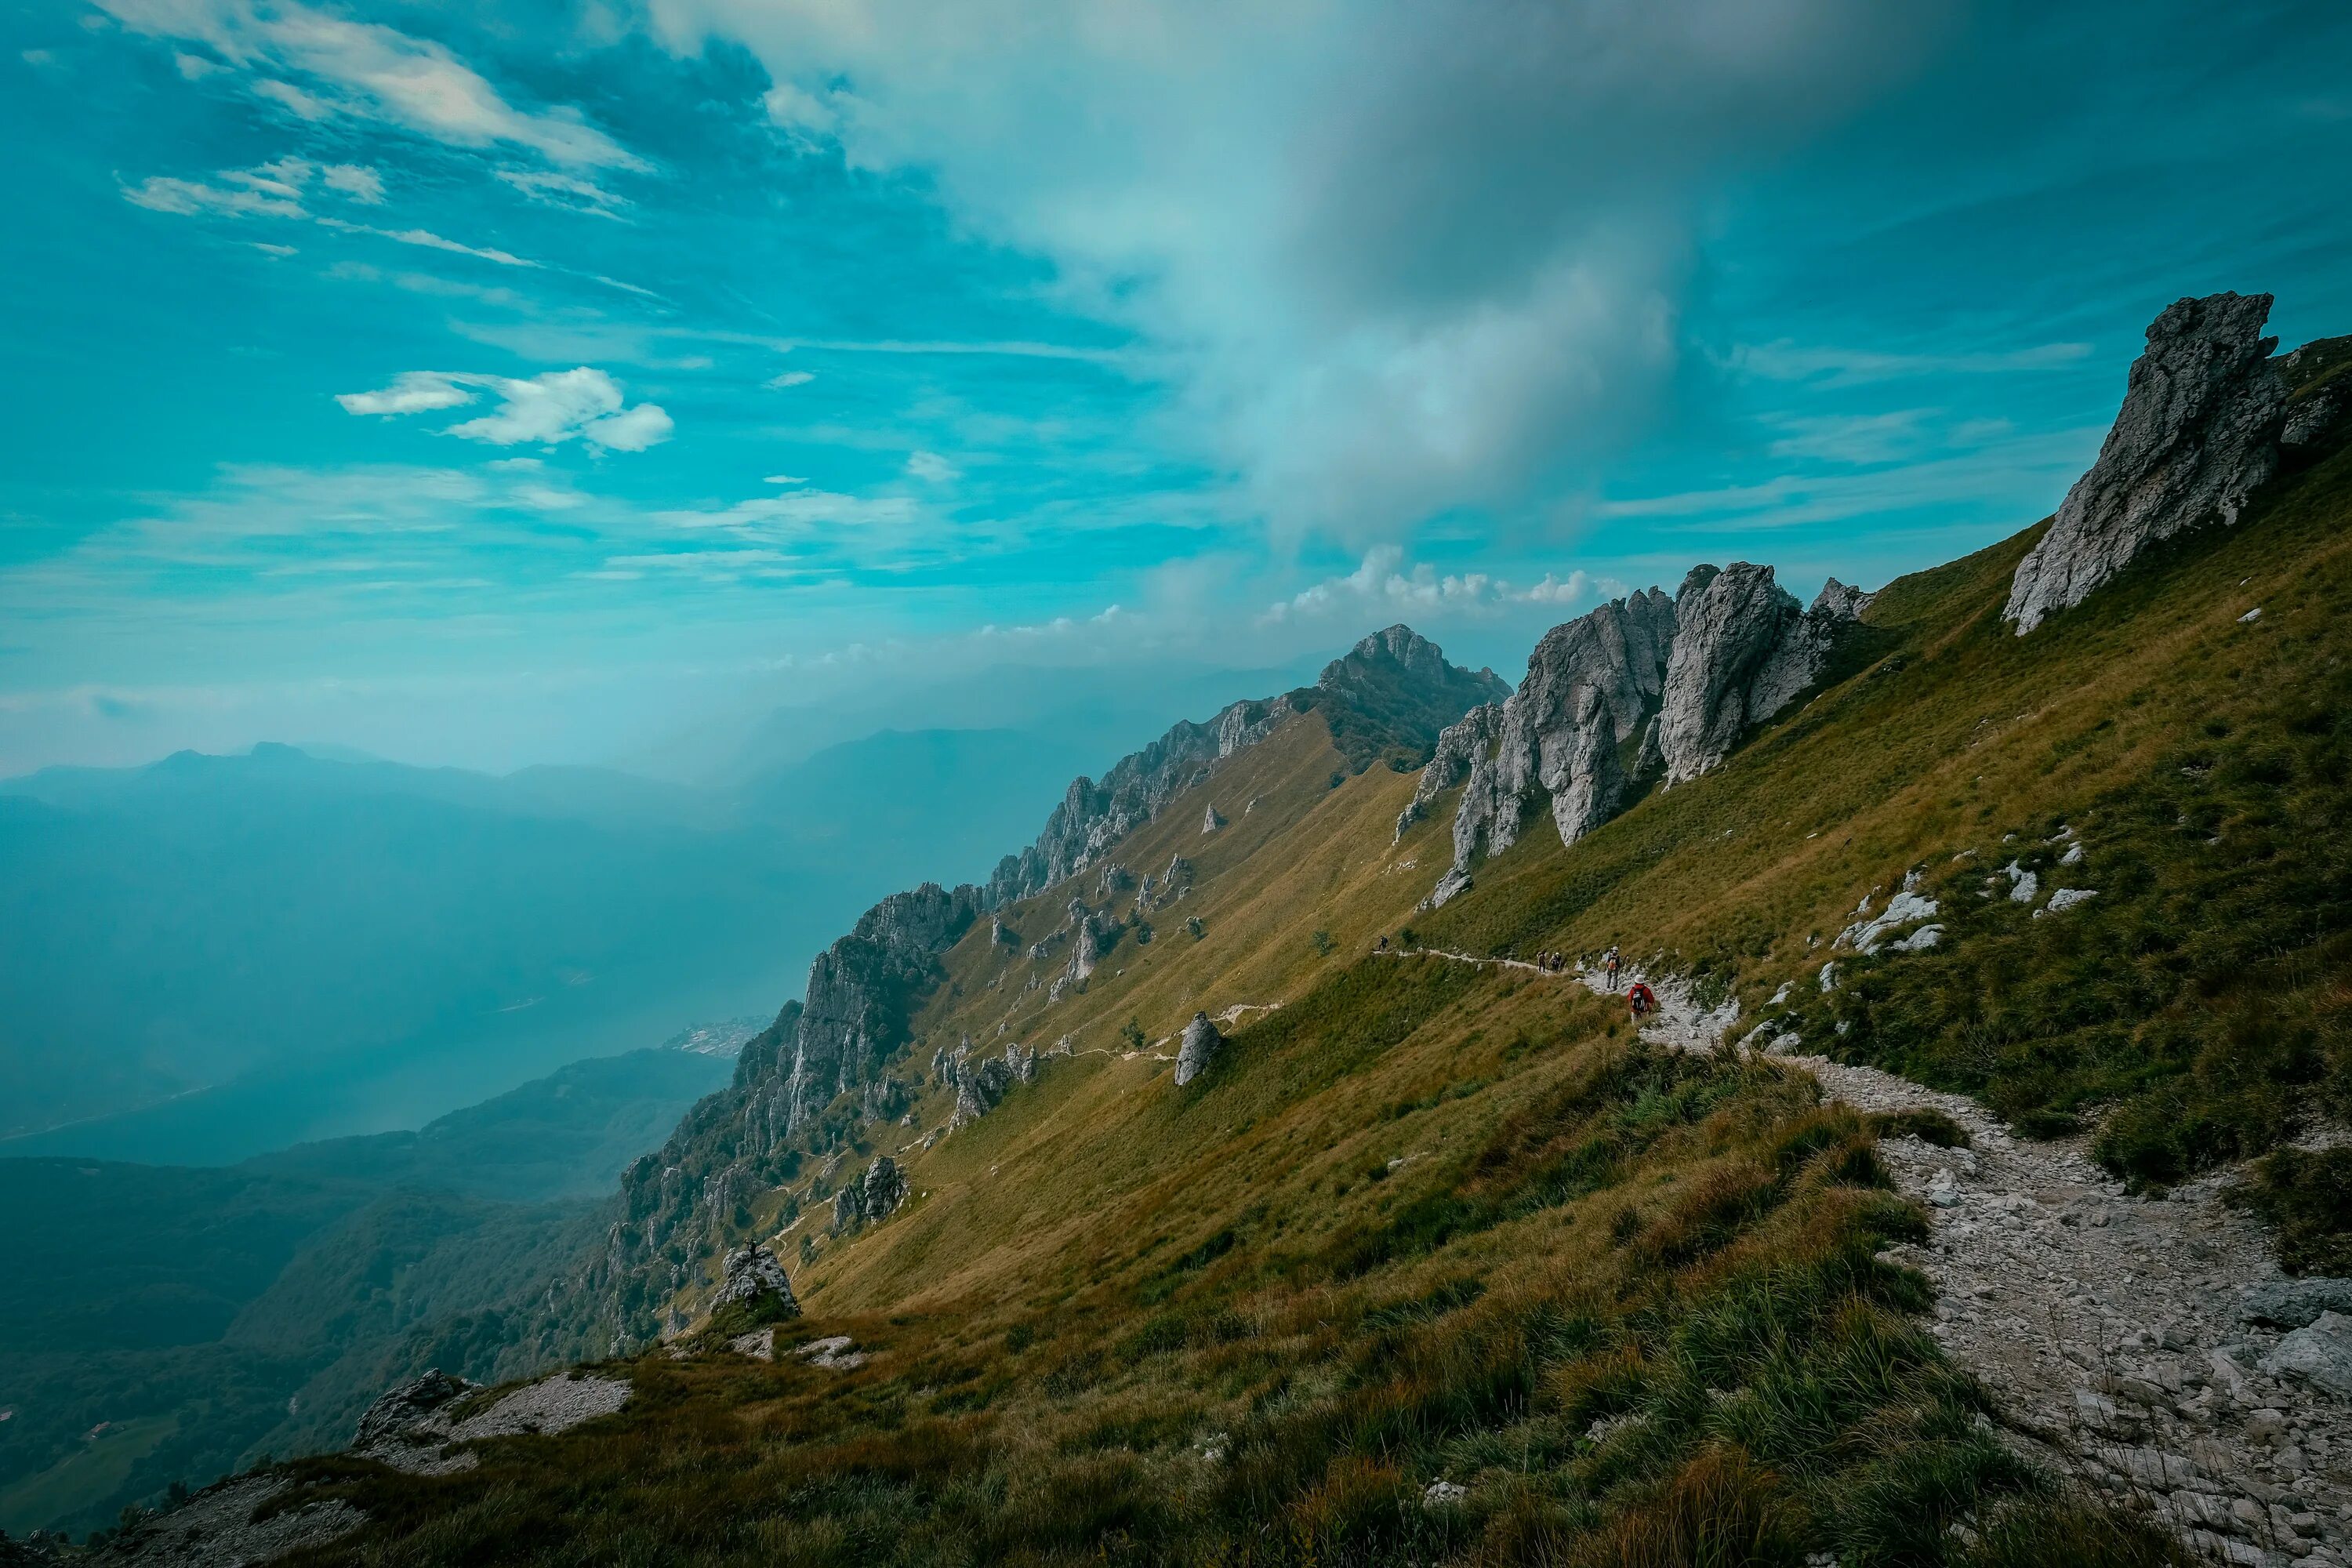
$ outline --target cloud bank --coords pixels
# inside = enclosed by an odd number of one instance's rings
[[[1879,92],[1911,68],[1940,26],[1946,3],[1893,8],[1853,0],[1599,0],[1437,9],[1402,0],[976,0],[947,9],[912,0],[648,0],[655,31],[681,51],[716,35],[748,44],[776,78],[767,110],[793,137],[839,145],[856,166],[926,174],[963,223],[1056,262],[1064,287],[1095,312],[1127,322],[1163,353],[1201,437],[1276,524],[1376,540],[1450,507],[1512,502],[1641,430],[1677,372],[1682,308],[1698,208],[1726,174],[1771,155]]]

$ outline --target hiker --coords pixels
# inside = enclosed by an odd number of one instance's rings
[[[1604,961],[1608,985],[1611,990],[1615,990],[1620,966],[1620,957],[1618,949],[1613,943],[1607,951]]]
[[[1376,944],[1376,952],[1387,952],[1391,942],[1387,934],[1381,934]]]
[[[1645,983],[1636,981],[1628,993],[1633,1018],[1638,1022],[1646,1013],[1655,1010],[1657,1005],[1654,994]]]

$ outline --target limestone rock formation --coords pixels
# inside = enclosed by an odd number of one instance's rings
[[[412,1430],[440,1408],[479,1386],[465,1379],[448,1374],[436,1368],[389,1390],[373,1402],[358,1422],[352,1443],[353,1451],[365,1452]]]
[[[964,886],[950,892],[929,882],[912,891],[893,894],[862,916],[849,935],[837,941],[813,963],[786,1081],[787,1129],[796,1128],[823,1110],[838,1093],[873,1079],[907,1036],[907,1015],[918,993],[928,986],[938,955],[954,943],[981,911],[978,890]]]
[[[2244,1292],[2240,1315],[2243,1322],[2298,1330],[2313,1323],[2324,1311],[2352,1315],[2352,1279],[2315,1277],[2281,1278],[2258,1282]]]
[[[846,1185],[835,1195],[833,1230],[839,1235],[887,1218],[903,1203],[908,1192],[905,1176],[891,1155],[878,1154],[861,1179]]]
[[[1658,739],[1669,784],[1696,777],[1723,762],[1748,727],[1777,712],[1820,676],[1841,627],[1853,618],[1837,599],[1809,615],[1776,583],[1770,567],[1738,562],[1720,572],[1695,569],[1675,605],[1677,627],[1664,685]]]
[[[1811,607],[1813,614],[1847,621],[1857,620],[1875,596],[1854,586],[1842,584],[1835,576],[1828,578]]]
[[[1024,1077],[1005,1056],[998,1056],[974,1061],[960,1057],[950,1063],[950,1070],[957,1095],[950,1121],[950,1130],[963,1128],[993,1110],[1012,1086]],[[1016,1044],[1012,1050],[1022,1050]]]
[[[772,1316],[798,1317],[799,1309],[783,1266],[765,1246],[755,1242],[729,1251],[724,1258],[722,1280],[712,1302],[713,1310],[741,1302],[766,1309]]]
[[[1528,812],[1547,803],[1564,842],[1571,843],[1615,812],[1626,784],[1615,748],[1638,732],[1659,704],[1677,619],[1676,605],[1655,588],[1605,605],[1548,632],[1532,652],[1526,679],[1499,709],[1475,710],[1439,738],[1438,751],[1454,768],[1459,756],[1469,757],[1468,774],[1454,827],[1453,879],[1463,885],[1476,852],[1499,853],[1516,842]],[[1491,753],[1483,740],[1492,732]]]
[[[1232,703],[1206,723],[1179,722],[1150,745],[1118,761],[1098,782],[1083,776],[1071,783],[1034,845],[1000,861],[988,884],[987,901],[993,907],[1030,896],[1096,864],[1113,843],[1152,819],[1179,795],[1206,779],[1224,759],[1264,740],[1297,710],[1290,697]]]
[[[2053,613],[2077,605],[2153,543],[2209,523],[2234,524],[2252,493],[2275,472],[2288,413],[2286,383],[2271,355],[2277,340],[2262,334],[2273,298],[2230,293],[2177,300],[2147,328],[2146,352],[2131,367],[2123,405],[2095,464],[2071,489],[2048,532],[2018,566],[2002,616],[2025,636]]]
[[[1184,1029],[1175,1066],[1174,1081],[1179,1088],[1188,1085],[1206,1069],[1223,1044],[1223,1037],[1203,1011],[1197,1011]]]
[[[1437,798],[1445,791],[1463,782],[1475,764],[1486,757],[1498,734],[1503,710],[1500,702],[1479,704],[1441,732],[1430,761],[1421,770],[1413,797],[1396,820],[1395,838],[1400,840],[1413,824],[1426,817]]]
[[[1225,825],[1226,820],[1212,802],[1205,809],[1202,824],[1201,831],[1204,835],[1214,833]]]

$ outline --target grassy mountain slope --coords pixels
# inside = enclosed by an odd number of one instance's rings
[[[645,1051],[581,1063],[414,1131],[306,1145],[236,1167],[191,1169],[64,1159],[0,1161],[0,1210],[9,1214],[9,1269],[0,1272],[0,1310],[12,1327],[1,1360],[0,1530],[91,1525],[176,1480],[201,1481],[263,1450],[300,1451],[343,1442],[357,1414],[388,1380],[405,1372],[408,1340],[448,1319],[530,1290],[585,1245],[598,1223],[588,1197],[609,1191],[621,1167],[663,1137],[694,1099],[726,1080],[729,1061],[677,1051]],[[436,1338],[414,1352],[487,1373],[496,1360]]]
[[[1129,837],[1115,858],[1136,874],[1192,858],[1193,889],[1110,950],[1082,992],[1048,1002],[1063,952],[1034,960],[980,921],[950,950],[897,1069],[912,1097],[909,1122],[872,1121],[746,1205],[744,1231],[783,1228],[812,1336],[851,1334],[872,1358],[854,1372],[745,1361],[709,1336],[627,1363],[638,1394],[623,1413],[563,1437],[493,1445],[477,1471],[425,1481],[339,1458],[295,1472],[375,1521],[330,1558],[381,1564],[497,1563],[2159,1563],[2169,1544],[2072,1499],[1998,1440],[1999,1412],[1916,1326],[1926,1285],[1878,1254],[1925,1226],[1889,1189],[1867,1124],[1791,1069],[1728,1054],[1670,1057],[1635,1041],[1616,1006],[1559,976],[1368,949],[1380,933],[1476,955],[1622,944],[1825,1048],[1977,1091],[2032,1129],[2096,1128],[2101,1157],[2144,1182],[2262,1151],[2303,1120],[2341,1109],[2346,1070],[2345,648],[2352,458],[2340,453],[2275,485],[2240,529],[2185,539],[2023,640],[1996,621],[2024,536],[1886,590],[1844,668],[1703,779],[1647,798],[1572,847],[1533,831],[1441,912],[1412,912],[1443,866],[1446,810],[1391,845],[1409,776],[1349,769],[1318,713],[1303,714]],[[925,1064],[969,1035],[977,1052],[1071,1043],[981,1120],[936,1140],[952,1097]],[[1866,893],[1875,909],[1915,869],[1947,932],[1935,950],[1864,957],[1835,944]],[[886,1151],[908,1167],[908,1205],[847,1236],[823,1230],[823,1200]],[[1277,1004],[1243,1022],[1201,1080],[1174,1088],[1170,1037],[1195,1010]],[[2274,1166],[2259,1193],[2313,1249],[2333,1245],[2322,1177]],[[2096,897],[2044,919],[2009,897],[2008,862]],[[1023,944],[1041,939],[1093,874],[1000,912]]]

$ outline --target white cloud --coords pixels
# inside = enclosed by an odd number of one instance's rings
[[[1565,580],[1549,572],[1539,582],[1524,589],[1484,573],[1442,574],[1427,563],[1406,564],[1402,547],[1384,543],[1369,549],[1353,573],[1322,580],[1272,605],[1258,618],[1261,626],[1333,615],[1357,616],[1374,606],[1385,613],[1423,616],[1446,612],[1484,616],[1497,614],[1514,605],[1540,605],[1556,611],[1592,597],[1600,583],[1581,570],[1573,570]]]
[[[621,386],[602,370],[583,366],[522,379],[469,373],[405,372],[379,391],[337,395],[337,403],[352,415],[394,416],[467,405],[486,390],[499,400],[497,409],[447,427],[441,433],[501,446],[532,443],[552,446],[577,438],[601,449],[637,452],[667,440],[675,429],[671,417],[658,405],[644,403],[625,407]]]
[[[1404,0],[977,0],[944,9],[927,0],[651,0],[656,27],[682,52],[717,33],[750,46],[777,80],[766,109],[792,135],[833,139],[857,168],[919,171],[977,233],[1049,257],[1072,300],[1140,333],[1184,391],[1192,428],[1278,524],[1379,539],[1451,505],[1512,502],[1565,486],[1565,470],[1640,431],[1673,381],[1693,237],[1714,189],[1899,81],[1955,4],[1889,7],[1861,0],[1564,0],[1540,5],[1433,7]]]
[[[441,44],[415,38],[386,26],[353,21],[289,0],[261,9],[244,0],[97,0],[100,5],[129,29],[150,36],[205,46],[238,69],[282,73],[257,77],[252,89],[309,120],[341,113],[388,122],[457,147],[522,147],[562,167],[644,169],[650,167],[567,105],[530,111],[509,103],[492,84]],[[309,89],[283,79],[284,75],[308,79]]]
[[[1732,372],[1764,380],[1814,383],[1831,388],[1886,380],[1965,374],[2004,374],[2063,367],[2080,362],[2093,352],[2089,342],[2060,342],[2015,350],[1959,353],[1912,353],[1801,345],[1784,341],[1768,344],[1739,345],[1731,352],[1725,363]]]
[[[475,395],[447,376],[431,372],[404,372],[396,376],[390,386],[374,392],[337,395],[336,401],[349,413],[356,415],[397,416],[457,406],[472,402]]]
[[[380,173],[373,168],[349,164],[331,164],[320,170],[320,179],[326,186],[364,205],[379,205],[383,201],[384,185]]]
[[[944,483],[961,477],[961,469],[945,458],[933,452],[919,450],[909,455],[905,463],[905,471],[911,477],[929,483]]]
[[[303,218],[309,216],[299,200],[281,197],[256,188],[232,189],[194,181],[156,175],[124,190],[126,200],[149,210],[182,216],[207,215]]]
[[[779,374],[762,384],[766,389],[782,390],[806,384],[814,379],[814,373],[794,370]]]
[[[257,79],[251,86],[255,94],[278,104],[305,121],[317,122],[331,118],[335,112],[334,107],[323,100],[289,82],[275,79]]]
[[[198,55],[182,51],[174,54],[173,64],[184,79],[196,81],[229,68],[217,62]]]
[[[630,205],[625,198],[607,190],[592,180],[556,171],[501,168],[494,172],[497,178],[537,201],[584,214],[622,221],[620,210]]]

